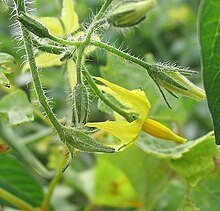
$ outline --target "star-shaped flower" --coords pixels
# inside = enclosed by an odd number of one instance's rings
[[[151,107],[150,103],[147,98],[144,91],[140,90],[134,90],[130,91],[124,88],[114,84],[104,79],[99,77],[94,78],[106,85],[105,86],[101,85],[99,88],[106,93],[112,96],[123,105],[125,111],[134,113],[138,114],[138,118],[134,121],[130,122],[123,118],[117,118],[116,121],[96,122],[85,124],[89,127],[95,127],[105,131],[111,134],[119,139],[120,143],[117,144],[116,148],[120,149],[124,146],[127,146],[135,142],[139,135],[141,131],[143,131],[155,137],[166,140],[173,140],[177,142],[183,143],[187,140],[179,136],[174,133],[168,128],[160,123],[154,120],[148,118],[148,113]]]

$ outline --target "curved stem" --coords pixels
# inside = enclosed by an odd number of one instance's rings
[[[108,44],[104,43],[100,41],[98,41],[92,40],[91,43],[93,45],[100,48],[105,49],[105,50],[110,52],[129,61],[130,61],[144,68],[148,71],[148,70],[152,65],[147,63],[140,59],[127,53],[120,50]]]
[[[52,196],[53,193],[56,187],[62,176],[63,170],[63,168],[66,164],[68,158],[68,154],[69,153],[65,154],[63,160],[60,165],[57,173],[51,182],[48,189],[48,192],[43,201],[41,209],[43,211],[47,211],[51,209],[49,209],[50,207],[50,203]]]
[[[83,68],[84,70],[82,72],[88,83],[91,87],[97,96],[107,105],[115,111],[122,116],[129,122],[131,122],[135,120],[136,116],[136,114],[132,113],[128,113],[118,107],[106,98],[105,94],[104,96],[103,94],[97,86],[87,69],[84,66]]]
[[[90,44],[92,35],[98,25],[102,23],[103,21],[102,17],[104,16],[105,12],[108,8],[113,0],[106,0],[102,7],[98,13],[95,17],[94,20],[89,27],[84,41],[82,45],[79,50],[77,59],[76,63],[77,81],[79,83],[81,83],[81,74],[82,60],[84,52],[87,46]]]
[[[108,8],[112,2],[114,0],[106,0],[99,12],[95,18],[97,20],[99,20],[104,16],[105,12]]]
[[[16,207],[22,210],[27,211],[36,211],[36,209],[26,202],[10,193],[7,191],[1,188],[0,189],[0,198],[1,198],[10,203]]]
[[[59,38],[52,35],[50,35],[50,39],[60,44],[65,45],[69,45],[79,47],[81,44],[81,42],[77,41],[70,41]]]
[[[48,171],[45,167],[34,155],[24,144],[21,144],[20,138],[15,135],[12,129],[8,126],[2,121],[0,119],[0,136],[4,141],[6,143],[13,148],[14,153],[15,151],[16,156],[29,166],[29,168],[33,169],[34,171],[40,175],[45,178],[50,178],[55,174],[52,172]]]
[[[33,47],[33,43],[30,34],[25,27],[21,26],[21,30],[24,42],[24,44],[31,72],[34,84],[35,89],[37,93],[38,98],[40,103],[54,127],[57,131],[61,131],[62,129],[62,127],[52,110],[49,105],[44,92],[42,86],[39,75],[35,60]],[[18,15],[20,12],[25,12],[25,7],[24,0],[15,0],[15,3],[17,7],[17,11]]]

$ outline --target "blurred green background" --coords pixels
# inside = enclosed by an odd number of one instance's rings
[[[53,198],[52,205],[54,210],[70,211],[79,210],[138,210],[141,206],[143,210],[168,211],[177,210],[183,200],[187,187],[184,180],[172,169],[166,159],[160,159],[145,153],[136,145],[123,152],[111,155],[98,155],[82,153],[74,157],[72,164],[65,173],[62,180],[57,189]],[[196,23],[200,0],[158,0],[158,6],[148,14],[146,20],[136,27],[123,29],[111,28],[99,36],[104,40],[113,43],[117,47],[124,49],[129,49],[132,54],[147,59],[153,57],[155,61],[168,62],[174,62],[181,66],[186,66],[201,73]],[[159,92],[147,75],[136,66],[115,57],[100,50],[96,50],[90,57],[88,63],[90,72],[95,75],[101,75],[108,80],[130,89],[140,88],[144,89],[152,105],[150,116],[167,124],[177,132],[190,140],[196,139],[212,130],[212,125],[206,101],[198,102],[182,97],[178,100],[167,95],[173,109],[171,110],[167,107]],[[14,20],[10,16],[11,11],[6,10],[0,1],[0,51],[13,55],[16,59],[17,70],[9,78],[12,84],[26,91],[29,96],[33,96],[29,72],[21,73],[22,58],[24,51],[19,46],[17,41],[12,37],[17,29],[13,27]],[[68,86],[66,80],[65,67],[51,67],[41,72],[44,87],[54,91],[47,94],[54,99],[54,110],[60,118],[64,116],[70,120],[71,114],[69,103],[66,99],[69,94]],[[218,165],[215,171],[207,179],[203,180],[192,192],[191,196],[196,206],[205,211],[217,211],[220,205],[216,197],[219,190],[215,190],[215,185],[220,183]],[[56,136],[49,135],[28,145],[42,162],[53,168],[59,157],[58,142]],[[90,22],[93,15],[102,5],[104,1],[90,0],[79,0],[74,2],[80,22]],[[34,7],[36,16],[59,16],[62,5],[62,0],[35,0]],[[35,115],[35,121],[31,123],[26,123],[13,128],[20,137],[25,137],[48,127],[39,115]],[[108,118],[108,115],[97,108],[96,100],[93,101],[90,122]],[[142,134],[138,141],[138,146],[147,141],[159,146],[164,146],[163,142],[155,142],[152,137]],[[190,77],[199,87],[203,87],[202,83],[201,74]],[[8,90],[0,88],[0,97],[6,94]],[[46,186],[48,181],[43,181],[37,178],[41,185]],[[166,143],[168,147],[176,144]]]

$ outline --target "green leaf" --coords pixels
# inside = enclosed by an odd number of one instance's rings
[[[106,154],[99,156],[106,159],[120,169],[125,173],[132,184],[134,188],[138,195],[138,197],[141,203],[141,206],[145,211],[152,210],[163,192],[169,184],[170,176],[170,172],[168,171],[168,167],[167,163],[159,159],[145,153],[134,145],[119,153],[116,153],[111,156]],[[106,178],[102,178],[103,181]],[[114,173],[113,176],[114,178]]]
[[[11,125],[15,125],[30,121],[33,121],[34,117],[33,116],[33,110],[32,106],[29,101],[25,92],[21,90],[17,90],[3,97],[0,101],[0,113],[7,113],[9,117],[9,122]]]
[[[149,154],[153,155],[159,158],[168,159],[178,159],[182,158],[185,153],[189,152],[194,148],[198,147],[197,145],[201,144],[201,142],[205,142],[206,140],[210,138],[213,139],[213,132],[211,132],[206,135],[194,141],[188,141],[187,143],[178,145],[176,143],[172,142],[163,141],[157,140],[146,140],[146,138],[140,138],[136,144],[137,146],[145,152]]]
[[[155,206],[154,210],[161,211],[172,211],[176,210],[180,207],[180,203],[183,202],[184,198],[184,195],[186,190],[185,183],[178,179],[173,177],[169,182],[169,184],[165,191],[163,193],[160,198],[157,202]]]
[[[43,199],[43,193],[42,189],[33,176],[29,174],[28,170],[19,162],[16,158],[9,154],[2,154],[0,157],[0,187],[5,190],[11,193],[27,202],[33,206],[38,207],[41,203]],[[6,203],[1,200],[0,201],[0,205],[5,205],[8,203]]]
[[[10,88],[10,85],[8,80],[4,73],[0,72],[0,87],[2,85],[8,88]]]
[[[184,197],[184,199],[182,203],[178,209],[178,211],[200,211],[200,209],[195,206],[190,196],[189,192],[187,192]]]
[[[139,206],[140,202],[138,200],[137,194],[134,189],[129,179],[123,171],[119,168],[109,161],[101,157],[97,160],[97,164],[95,168],[95,187],[94,192],[95,190],[94,196],[93,203],[97,205],[100,205],[116,207],[135,207]]]
[[[203,65],[203,72],[204,84],[207,96],[208,103],[212,116],[214,124],[216,140],[216,144],[220,144],[220,97],[219,93],[220,87],[220,32],[220,0],[203,0],[201,4],[200,16],[199,21],[199,30],[200,28],[199,34],[201,46],[201,57]]]
[[[191,197],[195,205],[200,208],[200,211],[209,211],[207,210],[214,211],[219,211],[220,203],[219,197],[220,193],[220,176],[219,171],[217,171],[213,174],[211,174],[206,177],[192,190]]]
[[[214,142],[215,140],[213,136],[207,136],[209,137],[204,137],[195,141],[196,144],[192,147],[189,151],[183,152],[181,158],[177,159],[170,159],[171,166],[181,175],[185,178],[189,185],[194,186],[196,186],[200,179],[207,175],[210,171],[212,171],[214,167],[213,156],[216,151],[216,146]]]
[[[14,72],[11,70],[15,68],[15,58],[12,56],[6,53],[0,53],[0,72],[8,74],[10,74]]]

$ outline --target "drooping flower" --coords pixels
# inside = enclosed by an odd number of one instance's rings
[[[61,15],[61,17],[42,17],[36,18],[38,21],[48,28],[50,33],[55,36],[60,37],[64,37],[71,36],[71,32],[72,33],[79,28],[78,16],[77,15],[74,8],[74,2],[71,0],[63,0],[63,5]],[[36,63],[38,67],[45,68],[53,66],[59,66],[64,64],[64,63],[60,61],[60,56],[58,55],[46,53],[40,53],[40,54],[36,56]],[[67,63],[67,68],[69,83],[72,90],[76,81],[74,69],[75,71],[75,64],[72,60],[68,60]],[[26,63],[23,67],[23,71],[27,70],[30,66]]]
[[[100,85],[99,87],[101,90],[115,98],[118,101],[122,103],[126,111],[138,114],[138,118],[134,121],[130,122],[123,118],[118,118],[114,121],[99,122],[87,123],[86,125],[89,127],[95,127],[99,129],[103,130],[111,134],[119,139],[120,143],[115,147],[119,149],[124,146],[127,146],[135,142],[139,135],[141,131],[143,131],[155,137],[166,140],[173,140],[177,142],[183,143],[187,140],[179,136],[174,133],[168,128],[160,123],[154,120],[148,118],[148,113],[151,107],[150,103],[147,98],[144,91],[140,90],[134,90],[130,91],[124,88],[114,84],[104,79],[99,77],[95,77],[95,79],[103,83],[106,86]]]

